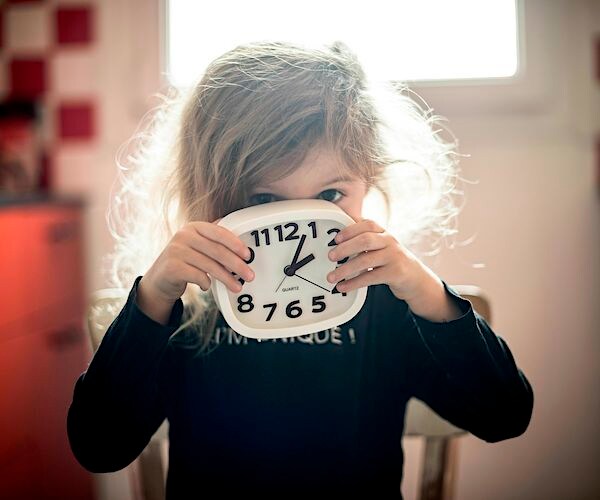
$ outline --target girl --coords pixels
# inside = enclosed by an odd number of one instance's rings
[[[318,50],[284,43],[261,42],[236,47],[211,63],[194,89],[165,102],[124,171],[125,181],[109,217],[114,230],[122,223],[112,260],[112,283],[130,289],[124,306],[110,325],[89,366],[76,382],[67,422],[71,447],[78,461],[91,472],[119,471],[134,460],[166,417],[169,422],[168,499],[197,498],[209,493],[254,495],[367,494],[400,498],[403,458],[401,443],[406,402],[414,395],[452,423],[491,443],[521,435],[528,426],[533,406],[533,390],[505,344],[469,304],[409,250],[426,237],[454,234],[450,224],[458,210],[452,203],[457,167],[454,145],[445,143],[432,128],[434,120],[403,92],[369,83],[353,53],[341,42]],[[333,329],[299,337],[260,342],[240,336],[225,323],[208,289],[213,278],[221,281],[235,294],[243,289],[233,274],[253,280],[246,244],[216,221],[230,212],[253,204],[300,198],[322,198],[338,205],[356,221],[340,232],[330,256],[333,261],[357,254],[326,278],[342,292],[368,286],[367,300],[357,316]],[[388,207],[386,228],[363,215],[363,205],[377,192]]]

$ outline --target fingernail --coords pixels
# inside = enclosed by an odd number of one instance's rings
[[[340,233],[338,233],[335,238],[335,241],[338,242],[338,243],[343,241],[343,235]]]
[[[328,255],[329,255],[330,260],[336,260],[336,253],[334,251],[330,251]]]
[[[334,276],[335,276],[333,272],[328,274],[327,279],[330,282],[334,282],[335,280]]]

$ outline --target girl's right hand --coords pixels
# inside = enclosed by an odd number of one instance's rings
[[[218,219],[214,222],[192,221],[179,229],[140,281],[139,285],[143,290],[147,302],[159,303],[172,306],[183,294],[188,283],[198,284],[205,292],[211,285],[211,279],[208,274],[222,282],[235,294],[241,290],[240,282],[231,272],[231,270],[246,281],[251,281],[254,277],[254,273],[245,261],[250,259],[250,252],[246,244],[228,229],[217,225]]]

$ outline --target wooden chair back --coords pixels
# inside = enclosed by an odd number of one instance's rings
[[[168,454],[168,423],[166,419],[158,429],[142,452],[126,469],[129,476],[132,498],[136,500],[165,500],[165,488]],[[126,302],[128,290],[124,290],[116,288],[105,288],[94,292],[91,296],[87,311],[87,326],[93,352],[97,349],[108,327],[116,317]]]
[[[425,445],[419,482],[419,500],[450,500],[454,498],[459,437],[468,434],[465,430],[458,428],[441,417],[428,406],[416,398],[412,398],[407,405],[406,414],[404,436],[417,436],[425,439]],[[470,301],[473,307],[487,322],[491,324],[491,304],[481,289],[472,285],[450,285],[463,297]]]

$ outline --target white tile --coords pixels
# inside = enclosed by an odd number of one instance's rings
[[[97,152],[95,147],[91,146],[75,144],[76,145],[62,145],[56,148],[55,152],[51,161],[53,185],[57,193],[79,195],[87,195],[92,192],[95,178],[94,173],[97,168]]]
[[[95,93],[98,89],[99,76],[97,66],[93,52],[87,51],[78,52],[62,51],[55,54],[49,63],[52,91],[56,96],[65,97],[85,97]]]
[[[50,13],[47,6],[43,4],[20,4],[11,6],[5,10],[4,18],[5,38],[5,46],[7,50],[16,55],[23,53],[28,54],[32,52],[38,52],[43,51],[49,48],[51,44],[50,24],[51,25]]]

